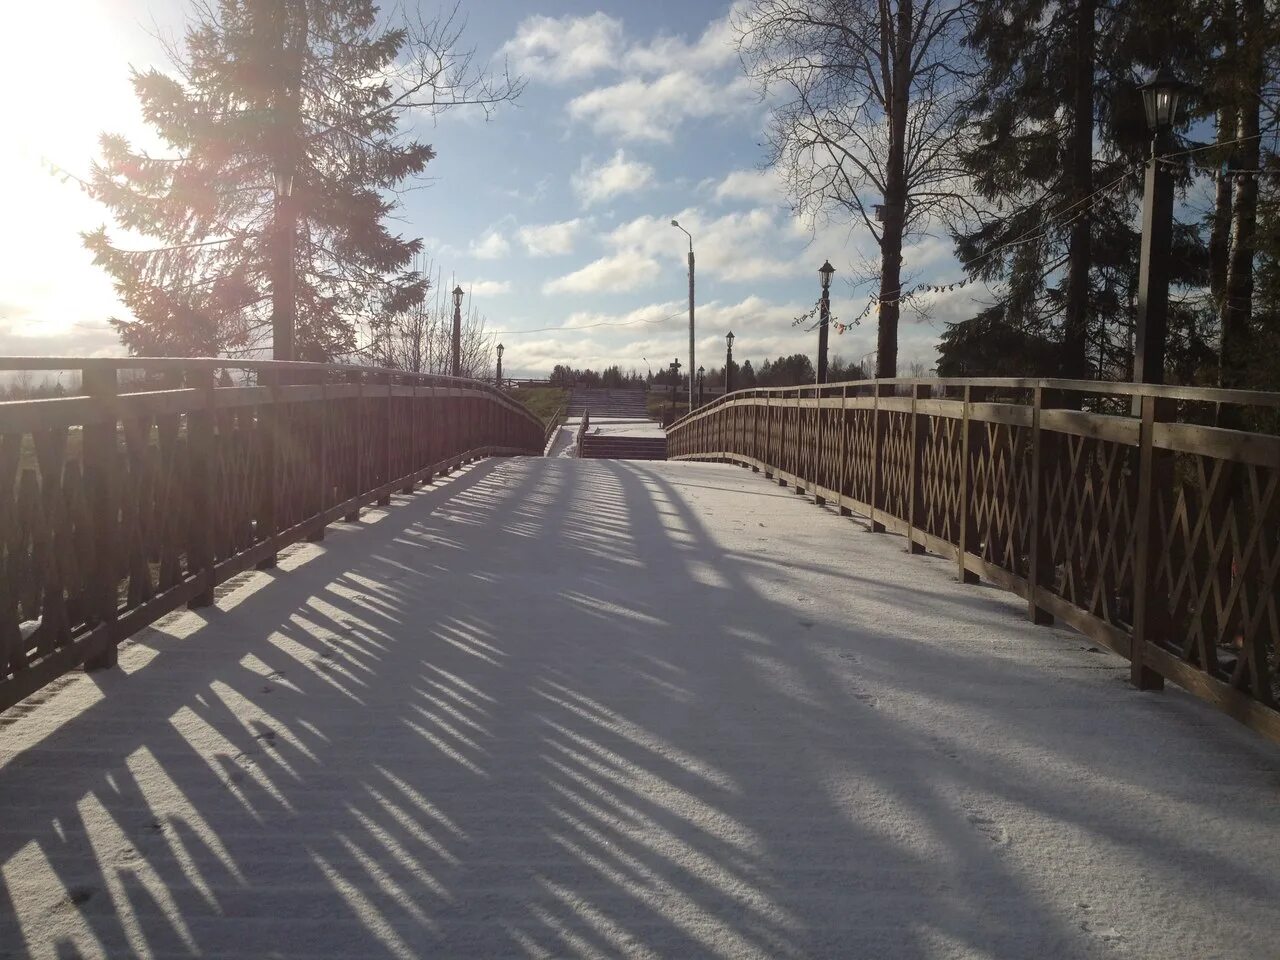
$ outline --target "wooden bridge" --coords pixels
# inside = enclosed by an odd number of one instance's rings
[[[0,635],[0,956],[1200,957],[1268,957],[1280,922],[1274,675],[1277,644],[1277,446],[1265,420],[1275,395],[1036,382],[882,383],[732,394],[673,425],[668,463],[541,458],[543,426],[490,386],[381,370],[218,361],[9,361],[5,365],[84,370],[80,395],[0,405],[0,540],[4,547]]]

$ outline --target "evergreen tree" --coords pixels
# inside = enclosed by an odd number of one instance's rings
[[[209,355],[260,350],[265,344],[273,293],[296,304],[296,358],[327,359],[351,353],[358,324],[375,324],[422,301],[426,281],[412,266],[421,241],[401,237],[387,227],[398,187],[424,170],[434,151],[402,131],[405,110],[506,99],[518,92],[518,83],[494,89],[463,60],[450,62],[458,33],[451,20],[423,26],[422,32],[380,27],[374,0],[219,0],[199,7],[181,45],[170,49],[174,70],[134,73],[133,84],[145,118],[168,149],[157,157],[114,134],[101,137],[102,157],[93,167],[92,188],[121,228],[153,239],[155,245],[139,250],[117,243],[104,227],[85,236],[85,244],[112,278],[132,317],[112,319],[128,349],[142,355]]]

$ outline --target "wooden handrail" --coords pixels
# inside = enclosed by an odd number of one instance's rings
[[[904,534],[914,551],[936,553],[956,561],[958,578],[970,583],[980,577],[1023,596],[1035,622],[1063,621],[1129,659],[1134,685],[1150,689],[1169,679],[1280,742],[1275,664],[1280,661],[1280,438],[1272,433],[1280,393],[1085,381],[982,379],[897,379],[799,387],[746,389],[716,400],[668,426],[669,458],[734,461],[870,521],[871,528]],[[1232,427],[1213,425],[1218,404],[1242,408],[1225,419]]]
[[[544,425],[531,411],[485,382],[361,366],[199,358],[0,358],[0,370],[79,370],[83,379],[77,396],[0,403],[0,554],[6,562],[0,578],[0,709],[6,708],[81,663],[93,669],[114,664],[119,642],[177,606],[211,604],[214,587],[247,568],[272,564],[279,549],[303,539],[320,539],[328,523],[357,517],[361,509],[486,455],[541,454]],[[218,387],[214,373],[224,369],[251,371],[257,385]],[[134,392],[122,392],[121,369],[140,369],[152,377]]]

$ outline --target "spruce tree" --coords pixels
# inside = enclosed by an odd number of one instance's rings
[[[399,236],[388,227],[397,188],[423,171],[434,152],[401,128],[405,110],[466,101],[477,80],[443,68],[432,72],[430,60],[452,36],[450,24],[416,39],[407,28],[383,28],[373,0],[221,0],[198,8],[181,44],[169,49],[173,70],[134,72],[133,85],[145,119],[165,146],[162,156],[136,146],[119,135],[104,135],[92,176],[92,191],[110,211],[118,228],[149,238],[144,244],[119,241],[104,227],[85,235],[85,243],[112,278],[131,316],[111,320],[131,352],[146,355],[208,355],[262,352],[268,342],[272,291],[289,281],[296,306],[296,358],[319,360],[351,354],[357,326],[403,311],[422,300],[426,281],[412,266],[421,241]],[[478,100],[503,99],[485,86]],[[286,254],[289,231],[295,242],[291,264]],[[509,81],[504,94],[518,92]]]

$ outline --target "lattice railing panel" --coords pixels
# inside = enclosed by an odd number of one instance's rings
[[[1041,534],[1045,552],[1042,569],[1050,575],[1041,583],[1076,607],[1114,626],[1131,627],[1135,530],[1137,448],[1128,445],[1066,434],[1046,434],[1041,455],[1044,494],[1041,515]]]
[[[986,562],[1019,577],[1029,575],[1031,499],[1032,495],[1031,444],[1030,429],[1005,423],[995,422],[978,425],[970,445],[969,470],[969,510],[976,541],[968,548]]]
[[[920,474],[922,518],[917,518],[917,526],[936,537],[953,544],[959,544],[959,527],[961,520],[962,434],[963,422],[955,418],[940,416],[923,417],[924,443],[921,453]]]
[[[1159,496],[1157,511],[1159,553],[1156,580],[1157,595],[1166,598],[1169,619],[1155,639],[1179,657],[1265,703],[1275,705],[1280,638],[1280,469],[1226,461],[1208,456],[1185,454],[1174,464],[1165,464],[1173,482]]]

